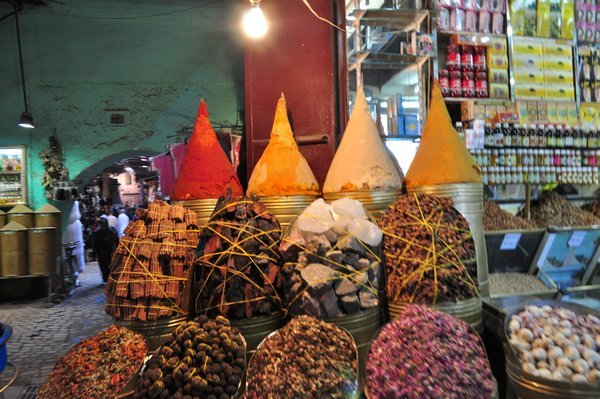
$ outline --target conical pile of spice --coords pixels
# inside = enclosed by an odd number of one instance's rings
[[[234,195],[241,195],[243,191],[234,169],[220,145],[209,119],[206,105],[203,99],[199,107],[194,130],[187,146],[180,172],[175,182],[171,198],[175,200],[215,199],[225,194],[229,188]]]
[[[264,152],[254,168],[249,180],[247,194],[255,194],[259,196],[317,195],[320,193],[318,183],[308,163],[299,150],[294,138],[288,118],[285,97],[282,93],[277,105],[274,121],[269,142]]]
[[[431,94],[431,103],[428,115],[425,122],[423,135],[413,161],[406,175],[406,187],[415,187],[438,184],[480,182],[479,170],[475,162],[453,126],[437,82],[435,82]]]

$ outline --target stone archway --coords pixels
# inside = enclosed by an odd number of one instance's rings
[[[150,157],[158,154],[158,152],[151,150],[131,150],[120,152],[104,158],[96,162],[80,172],[73,180],[74,183],[81,188],[82,187],[107,168],[124,159],[132,158],[140,156],[146,156]]]

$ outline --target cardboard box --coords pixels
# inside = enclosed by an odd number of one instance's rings
[[[493,83],[489,85],[489,92],[490,98],[499,99],[508,99],[510,94],[509,87],[507,84],[499,84]]]
[[[544,72],[542,68],[536,69],[531,69],[527,68],[525,69],[515,70],[515,83],[520,84],[540,84],[544,83]]]
[[[508,84],[509,82],[509,77],[508,70],[504,69],[490,68],[488,70],[488,77],[489,83],[495,83]]]
[[[500,37],[491,37],[490,44],[487,49],[488,53],[494,54],[505,55],[507,54],[507,42],[506,38]]]
[[[544,82],[546,85],[553,84],[569,85],[573,86],[573,77],[572,73],[568,73],[563,71],[549,70],[544,71]]]
[[[568,108],[568,103],[563,103],[559,102],[558,104],[557,102],[557,111],[559,123],[566,123],[568,120],[569,109]]]
[[[543,59],[541,55],[540,56],[528,54],[522,55],[516,55],[513,57],[513,61],[515,72],[525,69],[543,69],[544,65]]]
[[[579,121],[579,117],[576,103],[572,102],[574,103],[569,102],[568,104],[567,102],[568,116],[568,122],[572,125],[576,125]]]
[[[475,119],[475,104],[473,100],[467,100],[469,101],[465,101],[461,102],[461,120],[463,121],[467,121]]]
[[[495,122],[497,114],[497,108],[496,106],[486,105],[485,108],[485,122]]]
[[[487,57],[488,68],[503,69],[508,69],[509,67],[508,56],[505,54],[495,54],[489,53],[488,52]]]
[[[405,135],[405,116],[403,115],[398,115],[396,119],[396,131],[394,136],[396,137]]]
[[[545,95],[547,99],[566,100],[574,100],[575,91],[573,85],[558,85],[552,84],[545,86],[546,93]]]
[[[572,57],[572,47],[567,45],[556,44],[544,43],[543,48],[544,57],[551,56]]]
[[[520,123],[525,123],[529,122],[528,113],[527,103],[523,101],[517,101],[515,105],[515,108],[519,118]]]
[[[548,102],[547,103],[547,107],[548,121],[551,123],[555,123],[553,124],[559,123],[558,111],[557,104],[558,103],[550,101]]]
[[[404,135],[411,136],[415,136],[420,135],[420,129],[419,125],[418,116],[416,115],[404,115],[405,120],[404,127]]]
[[[543,67],[546,72],[551,70],[567,72],[572,74],[573,68],[572,61],[571,57],[550,56],[544,58]]]
[[[520,85],[515,85],[515,97],[518,99],[528,99],[532,100],[539,99],[543,99],[545,95],[545,88],[543,84],[530,84],[522,85],[518,84]]]
[[[538,121],[548,121],[548,116],[547,103],[543,101],[544,102],[537,102],[537,107]]]
[[[513,54],[516,55],[522,54],[523,55],[543,56],[543,48],[542,43],[538,42],[526,41],[517,40],[516,37],[513,42]]]
[[[537,106],[537,102],[527,102],[527,113],[529,122],[539,121],[538,120],[538,115],[537,110],[538,112]]]
[[[486,107],[483,105],[475,105],[474,119],[477,120],[481,121],[485,120],[486,116]]]

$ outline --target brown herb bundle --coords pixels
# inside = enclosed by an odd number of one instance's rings
[[[535,223],[514,215],[504,210],[496,203],[492,201],[484,201],[484,215],[483,219],[485,231],[517,230],[535,229],[536,227]]]
[[[559,194],[553,191],[546,191],[541,194],[539,199],[536,203],[532,204],[530,212],[531,218],[537,225],[545,227],[556,226],[556,227],[577,226],[586,226],[600,224],[600,219],[593,214],[585,211],[573,205],[565,198]],[[525,211],[520,211],[518,215],[522,216]]]

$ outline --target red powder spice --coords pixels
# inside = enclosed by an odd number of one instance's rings
[[[171,197],[175,200],[209,199],[218,198],[226,193],[229,188],[234,196],[242,195],[242,189],[233,167],[220,145],[210,122],[206,105],[203,99],[200,104],[193,133],[188,143],[180,172],[176,180]]]

